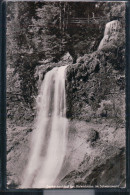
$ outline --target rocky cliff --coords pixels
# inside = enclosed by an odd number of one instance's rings
[[[67,115],[70,120],[70,128],[68,149],[69,153],[67,157],[65,166],[70,167],[67,175],[62,177],[61,184],[79,188],[88,186],[101,187],[124,187],[125,185],[125,71],[125,51],[124,32],[122,29],[121,24],[117,19],[107,24],[103,38],[97,50],[91,54],[87,54],[77,60],[78,63],[68,66],[66,79],[67,101]]]
[[[118,108],[119,105],[125,105],[121,103],[124,99],[123,94],[124,96],[125,77],[124,73],[125,67],[125,45],[124,32],[121,32],[121,29],[119,21],[113,21],[106,25],[105,34],[98,48],[98,50],[90,54],[87,54],[82,57],[78,58],[77,63],[73,65],[68,66],[67,73],[67,78],[66,84],[68,108],[67,115],[70,118],[74,118],[81,119],[89,121],[89,118],[98,117],[102,116],[111,118],[115,117],[124,118],[124,108]],[[113,22],[117,25],[117,29],[112,29]],[[111,32],[109,32],[111,28]]]

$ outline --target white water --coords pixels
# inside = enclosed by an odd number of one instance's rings
[[[107,23],[105,27],[104,36],[99,45],[98,50],[102,49],[104,45],[108,45],[107,44],[110,40],[111,35],[112,36],[116,36],[118,31],[120,30],[121,26],[119,21],[118,20],[114,20],[112,21]]]
[[[37,98],[37,112],[36,126],[32,136],[32,141],[31,150],[27,167],[25,171],[23,181],[22,188],[45,188],[54,185],[57,177],[61,170],[65,155],[66,151],[67,136],[68,124],[66,117],[66,109],[65,86],[65,71],[67,66],[63,66],[58,68],[54,68],[46,74],[40,90],[39,94]]]

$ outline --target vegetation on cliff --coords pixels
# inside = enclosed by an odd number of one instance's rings
[[[102,116],[107,118],[107,117],[116,119],[117,118],[124,119],[125,114],[125,110],[120,106],[124,106],[124,103],[123,103],[125,95],[125,88],[124,90],[125,82],[124,72],[125,68],[125,49],[124,38],[118,37],[118,47],[114,44],[107,45],[101,50],[99,50],[91,54],[87,54],[82,57],[78,59],[77,64],[68,66],[67,75],[67,83],[66,81],[67,95],[68,109],[67,113],[68,117],[80,119],[88,121],[92,118],[97,118]]]
[[[104,28],[106,23],[111,20],[110,16],[110,12],[113,8],[113,3],[108,5],[109,9],[106,9],[106,3],[100,3],[92,2],[94,3],[64,2],[8,2],[7,7],[7,64],[14,68],[14,76],[16,72],[19,74],[20,84],[21,91],[26,103],[30,104],[33,100],[32,96],[37,93],[34,91],[37,91],[35,86],[36,82],[34,78],[35,68],[45,61],[52,62],[58,62],[65,53],[69,52],[73,58],[73,62],[75,63],[78,57],[96,50],[103,35]],[[94,22],[89,22],[88,24],[80,23],[71,23],[72,18],[80,18],[87,19],[95,17],[100,19],[94,19]],[[117,8],[121,4],[117,3]],[[118,9],[118,14],[120,11]]]

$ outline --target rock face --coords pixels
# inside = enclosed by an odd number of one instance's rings
[[[91,186],[96,187],[125,187],[125,75],[124,71],[125,65],[125,51],[124,32],[122,29],[120,22],[115,20],[107,24],[104,35],[105,35],[100,44],[97,51],[93,53],[84,55],[78,59],[76,64],[68,66],[66,79],[67,103],[68,108],[67,111],[67,115],[70,120],[70,131],[72,131],[70,141],[68,160],[69,168],[68,174],[62,177],[61,184],[65,186],[69,186],[78,188]],[[71,153],[71,159],[69,156]],[[78,140],[80,136],[80,141]]]
[[[112,186],[119,187],[125,187],[125,133],[124,126],[121,126],[116,129],[114,122],[107,120],[102,121],[102,123],[96,122],[89,122],[73,120],[70,123],[68,146],[68,151],[63,168],[63,175],[60,176],[62,186],[69,186],[78,188],[85,187],[114,187]]]
[[[92,118],[97,118],[101,116],[113,118],[114,117],[121,119],[125,118],[124,117],[124,94],[125,78],[124,74],[125,64],[125,49],[124,36],[123,32],[114,37],[112,32],[112,39],[109,38],[110,42],[102,44],[102,40],[101,42],[102,48],[93,53],[84,55],[78,59],[76,64],[69,66],[68,65],[66,83],[67,97],[67,101],[68,107],[67,114],[68,118],[75,118],[88,121]]]
[[[7,137],[7,170],[6,174],[7,178],[7,186],[10,188],[17,188],[20,184],[21,176],[27,162],[30,146],[30,137],[32,130],[33,123],[35,112],[35,110],[32,110],[29,105],[26,104],[22,95],[20,88],[20,84],[19,75],[15,73],[14,69],[8,66],[7,69],[7,89],[6,93],[7,99],[6,98],[7,104],[7,108],[6,106],[7,114],[7,129],[6,133]]]

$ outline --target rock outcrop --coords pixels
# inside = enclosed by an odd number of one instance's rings
[[[93,53],[84,55],[78,59],[76,64],[68,66],[67,71],[66,83],[67,99],[67,115],[70,120],[70,135],[68,151],[68,155],[65,166],[69,166],[69,170],[66,175],[62,175],[61,184],[64,186],[68,185],[69,186],[78,188],[85,187],[125,187],[125,75],[124,71],[125,67],[125,45],[124,32],[121,27],[121,23],[118,21],[112,21],[106,25],[104,36],[98,48],[98,50]]]
[[[103,37],[100,45],[101,48],[93,53],[84,55],[83,57],[78,58],[77,63],[73,65],[68,66],[67,71],[66,85],[67,95],[67,106],[68,104],[67,116],[72,119],[74,118],[88,121],[92,118],[99,118],[102,116],[112,118],[116,117],[122,120],[124,117],[125,107],[124,109],[125,93],[124,89],[125,85],[125,77],[124,73],[125,67],[125,49],[124,36],[123,32],[121,33],[117,32],[117,36],[114,36],[112,30],[112,38],[109,34],[109,40],[106,45],[106,42]],[[111,31],[108,28],[107,31]],[[109,27],[111,28],[111,24]]]

